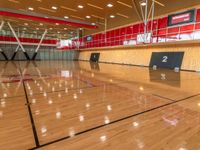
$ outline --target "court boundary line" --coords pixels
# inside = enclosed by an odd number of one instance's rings
[[[152,68],[150,66],[144,65],[128,64],[122,63],[109,62],[99,61],[96,63],[100,63],[109,64],[120,65],[133,66],[139,67]],[[196,72],[196,70],[190,70],[184,69],[180,69],[180,71],[191,72]],[[90,60],[82,60],[78,59],[78,61],[91,62]],[[170,69],[168,70],[172,70],[174,69]]]
[[[98,125],[98,126],[88,129],[84,130],[74,134],[74,137],[82,134],[85,133],[101,128],[107,126],[114,124],[114,123],[122,121],[133,117],[136,116],[149,112],[153,110],[161,108],[165,106],[166,106],[170,105],[176,102],[171,102],[151,109],[141,112],[131,115],[115,120],[107,124]],[[68,136],[65,136],[65,137],[52,141],[48,142],[49,143],[42,144],[38,147],[32,148],[28,150],[33,150],[47,146],[61,141],[66,140],[72,137]]]
[[[77,132],[79,133],[74,134],[74,136],[77,136],[88,132],[93,131],[100,128],[108,126],[121,121],[134,117],[140,115],[156,110],[170,105],[175,104],[182,101],[187,100],[194,97],[199,96],[200,94],[198,94],[191,96],[177,101],[173,101],[163,105],[141,112],[127,116],[113,121],[107,124],[100,125],[89,129],[87,129],[83,131]],[[59,139],[55,140],[54,140],[44,144],[42,144],[38,147],[31,148],[28,150],[33,150],[41,148],[49,145],[63,141],[71,138],[70,136],[66,136]]]
[[[28,98],[28,97],[25,84],[23,80],[22,81],[22,82],[25,94],[25,98],[27,103],[26,107],[27,106],[29,114],[29,118],[31,122],[32,130],[33,134],[36,147],[40,146],[39,139],[38,137],[36,128],[32,113],[30,105]],[[20,66],[19,68],[21,75],[22,78],[22,72]]]
[[[177,101],[181,101],[185,100],[198,96],[200,96],[200,93],[198,93],[193,95],[180,99],[176,100],[172,99],[162,96],[156,94],[152,94],[152,95],[165,99],[170,100],[176,102]]]
[[[172,101],[176,101],[176,100],[162,96],[152,93],[152,95],[160,98]]]

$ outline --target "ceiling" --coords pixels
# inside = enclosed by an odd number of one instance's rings
[[[85,29],[85,34],[89,34],[105,30],[105,18],[107,18],[107,29],[115,28],[116,27],[121,26],[139,21],[141,21],[138,16],[131,0],[0,0],[0,8],[4,8],[8,9],[17,10],[28,14],[33,12],[39,14],[45,15],[49,17],[57,17],[61,19],[66,19],[63,17],[70,17],[66,20],[90,24],[95,23],[98,27],[98,29]],[[50,29],[48,34],[55,35],[60,34],[67,37],[72,34],[76,34],[77,27],[68,26],[64,25],[57,25],[43,22],[42,25],[36,21],[27,20],[25,19],[21,19],[10,17],[4,17],[0,16],[0,20],[1,19],[11,22],[15,28],[20,28],[20,30],[25,29],[26,32],[44,32],[45,29]],[[155,11],[155,16],[158,16],[177,11],[182,9],[189,8],[200,5],[200,0],[156,0]],[[132,1],[136,1],[136,4],[138,7],[141,0],[134,0]],[[111,4],[114,6],[112,8],[107,7],[107,4]],[[84,8],[78,8],[78,5],[82,5]],[[114,15],[116,18],[110,18],[110,15]],[[53,6],[58,9],[52,9]],[[29,10],[30,7],[35,10]],[[90,18],[86,18],[86,16],[90,16]],[[150,2],[153,0],[149,0]]]

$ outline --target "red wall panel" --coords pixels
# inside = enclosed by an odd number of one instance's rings
[[[195,30],[194,29],[194,24],[190,24],[192,25],[188,25],[180,27],[180,32],[191,31]]]
[[[165,18],[158,19],[158,29],[166,28],[167,27],[167,23],[168,19],[167,17],[163,17]]]
[[[22,42],[29,43],[39,43],[40,41],[40,39],[25,38],[20,38],[18,39]],[[15,37],[1,36],[0,37],[0,41],[4,41],[17,42],[16,38]],[[56,44],[57,42],[57,40],[43,40],[43,42],[41,43],[46,44]]]
[[[199,22],[200,22],[200,9],[198,9],[197,12],[196,21]]]
[[[180,29],[179,27],[171,27],[173,28],[168,28],[168,33],[178,33]]]

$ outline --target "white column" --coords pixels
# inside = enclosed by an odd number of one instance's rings
[[[4,25],[4,21],[2,21],[0,27],[0,31],[1,31]]]
[[[21,48],[23,52],[26,52],[24,48],[16,34],[16,33],[9,22],[8,21],[8,25],[16,39],[18,43],[18,44]]]
[[[16,49],[15,48],[15,52],[17,52],[20,46],[18,45]]]
[[[45,37],[47,33],[47,29],[46,29],[43,34],[41,39],[35,51],[35,53],[37,53],[43,41],[43,40]]]

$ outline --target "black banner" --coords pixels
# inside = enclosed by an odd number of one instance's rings
[[[90,59],[90,61],[94,62],[98,62],[99,61],[100,53],[92,53]]]

